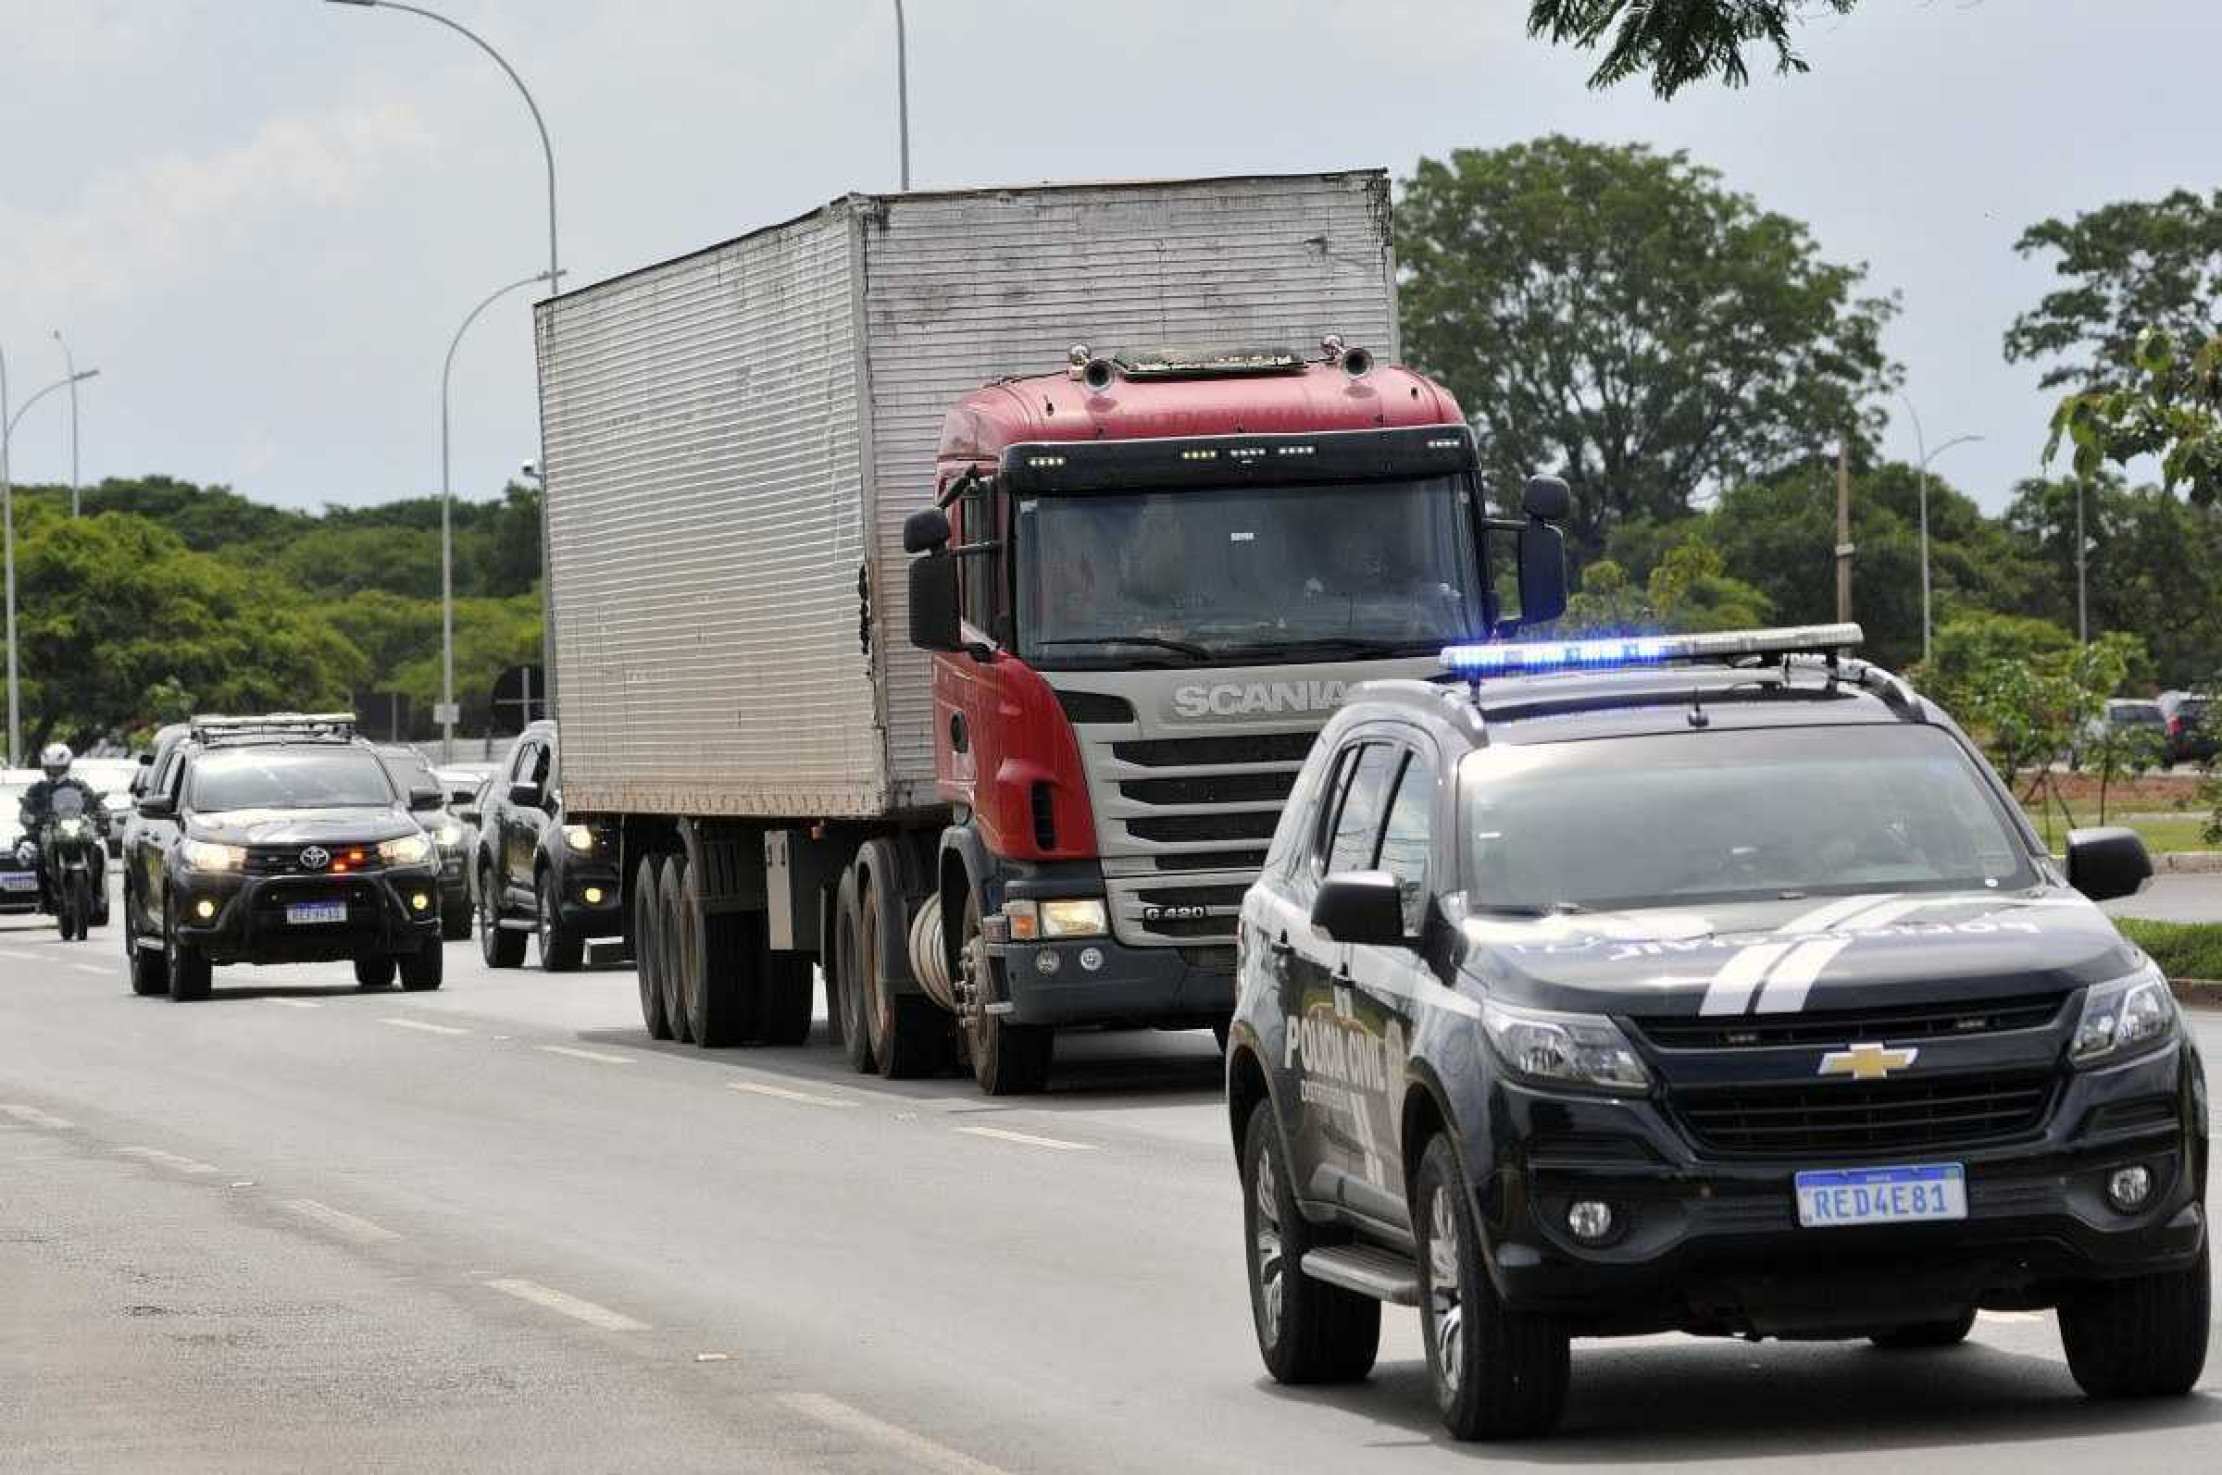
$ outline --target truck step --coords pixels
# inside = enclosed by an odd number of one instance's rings
[[[1301,1271],[1311,1278],[1396,1305],[1417,1306],[1421,1297],[1416,1263],[1408,1256],[1372,1245],[1352,1244],[1311,1249],[1301,1258]]]

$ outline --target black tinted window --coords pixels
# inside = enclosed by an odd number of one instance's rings
[[[191,808],[205,812],[263,808],[286,809],[391,805],[398,795],[378,757],[362,749],[274,747],[204,754],[192,767]]]
[[[1383,813],[1401,752],[1385,744],[1371,744],[1361,749],[1334,825],[1326,869],[1331,873],[1365,870],[1373,866]]]
[[[1382,835],[1377,866],[1396,876],[1403,903],[1407,935],[1416,935],[1421,930],[1428,894],[1427,880],[1431,840],[1431,823],[1436,785],[1433,763],[1417,754],[1409,759],[1399,780]]]

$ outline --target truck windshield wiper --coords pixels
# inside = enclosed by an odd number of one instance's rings
[[[1297,652],[1392,656],[1407,655],[1435,655],[1449,641],[1398,639],[1352,636],[1302,637],[1278,642],[1262,642],[1223,649],[1220,654],[1286,656]]]
[[[1134,645],[1166,650],[1201,660],[1212,658],[1213,653],[1202,645],[1194,642],[1156,636],[1119,634],[1115,635],[1095,635],[1035,641],[1036,645],[1043,647],[1074,646]]]

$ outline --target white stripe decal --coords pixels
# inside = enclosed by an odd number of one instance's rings
[[[1822,938],[1801,942],[1770,974],[1756,1006],[1756,1012],[1761,1014],[1795,1012],[1802,1008],[1811,985],[1829,962],[1850,945],[1850,938]]]
[[[1754,944],[1735,953],[1718,970],[1711,981],[1700,1007],[1701,1017],[1742,1013],[1767,971],[1794,945],[1788,942]]]

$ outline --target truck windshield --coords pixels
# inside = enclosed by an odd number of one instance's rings
[[[1284,661],[1430,653],[1447,643],[1482,637],[1486,630],[1470,485],[1463,477],[1422,480],[1043,496],[1019,502],[1015,541],[1019,652],[1031,665],[1050,668]]]
[[[2026,849],[1965,752],[1946,733],[1927,727],[1828,726],[1663,734],[1486,748],[1461,760],[1459,778],[1472,905],[1483,911],[1542,912],[1884,890],[1902,892],[2025,888],[2036,880]]]
[[[377,757],[365,750],[348,748],[273,747],[204,756],[193,768],[191,806],[200,813],[247,809],[296,809],[393,805],[398,795]]]

